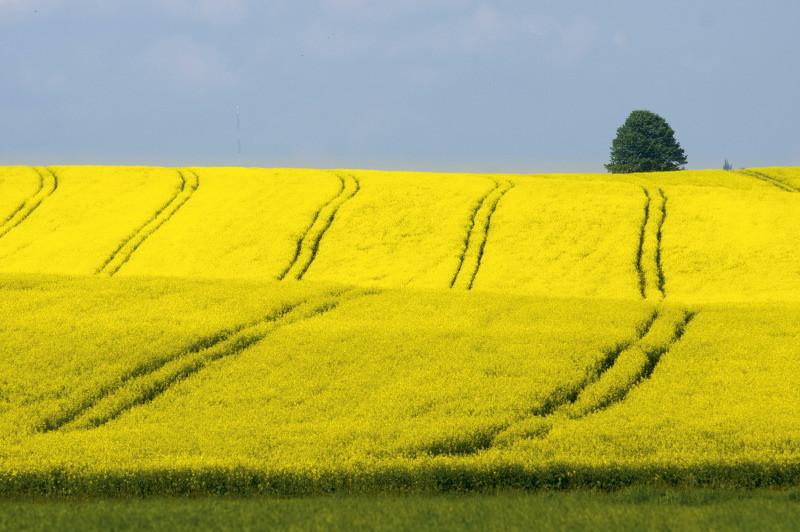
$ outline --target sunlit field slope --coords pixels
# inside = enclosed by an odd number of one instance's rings
[[[332,198],[340,193],[343,184],[336,174],[322,171],[237,169],[195,169],[200,185],[191,199],[178,214],[145,244],[120,274],[127,275],[162,275],[273,279],[285,269],[297,251],[297,244],[315,214]]]
[[[0,167],[0,495],[45,494],[259,493],[289,494],[394,489],[439,490],[506,487],[612,487],[640,483],[747,487],[800,485],[800,258],[795,231],[800,214],[800,167],[619,175],[467,175],[339,170],[89,167]]]
[[[11,218],[0,230],[0,272],[297,280],[368,286],[490,291],[517,294],[636,299],[642,296],[642,270],[655,264],[654,250],[659,249],[658,271],[646,273],[662,277],[661,291],[676,299],[695,302],[798,300],[800,293],[795,231],[800,194],[793,187],[800,182],[800,168],[765,168],[738,172],[693,171],[656,174],[505,176],[353,171],[75,167],[40,169],[0,168],[0,219]]]
[[[24,221],[0,237],[0,272],[32,272],[74,274],[91,274],[96,272],[137,227],[150,219],[168,199],[176,195],[184,185],[184,178],[176,170],[148,168],[95,167],[66,167],[62,168],[37,169],[39,181],[34,188],[30,182],[22,182],[28,208],[23,209],[28,215]],[[11,171],[3,169],[0,173],[5,177]]]

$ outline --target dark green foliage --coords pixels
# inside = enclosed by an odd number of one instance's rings
[[[499,463],[491,467],[475,467],[465,462],[424,461],[388,466],[376,471],[349,471],[344,467],[338,469],[298,471],[287,470],[274,472],[243,467],[229,468],[225,467],[118,470],[96,473],[66,468],[47,468],[25,471],[0,471],[0,501],[14,498],[33,497],[58,498],[180,496],[249,496],[264,495],[286,497],[334,494],[340,495],[410,493],[424,494],[445,493],[492,493],[498,490],[587,489],[615,490],[625,488],[713,488],[717,489],[796,488],[800,485],[800,463],[781,463],[779,459],[774,463],[737,461],[732,463],[710,462],[703,464],[645,464],[640,466],[612,463],[597,466],[553,463],[537,467]]]
[[[617,135],[612,144],[610,162],[605,165],[608,171],[612,173],[624,173],[680,170],[687,162],[686,156],[682,148],[675,138],[675,132],[664,119],[658,115],[649,111],[638,110],[632,112],[621,127],[617,131]]]

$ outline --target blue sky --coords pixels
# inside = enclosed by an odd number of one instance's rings
[[[522,172],[602,170],[615,131],[632,109],[649,109],[663,115],[673,126],[693,168],[720,167],[725,157],[738,166],[800,165],[800,1],[626,1],[321,0],[317,1],[181,0],[0,0],[0,163],[304,166]],[[240,113],[241,154],[237,148],[236,109]]]

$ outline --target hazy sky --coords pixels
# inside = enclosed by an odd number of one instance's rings
[[[616,129],[632,109],[647,108],[664,116],[673,126],[693,168],[720,167],[725,157],[738,166],[800,164],[800,3],[795,0],[543,1],[404,0],[0,0],[0,163],[85,163],[291,166],[519,171],[602,170]],[[236,108],[240,114],[241,154],[237,153]]]

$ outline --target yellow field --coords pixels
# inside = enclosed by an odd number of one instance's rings
[[[742,486],[800,484],[800,260],[795,232],[800,213],[800,168],[764,168],[738,172],[706,171],[619,175],[495,175],[237,168],[7,167],[0,176],[0,494],[226,493],[465,489],[484,486],[607,486],[658,482]]]

